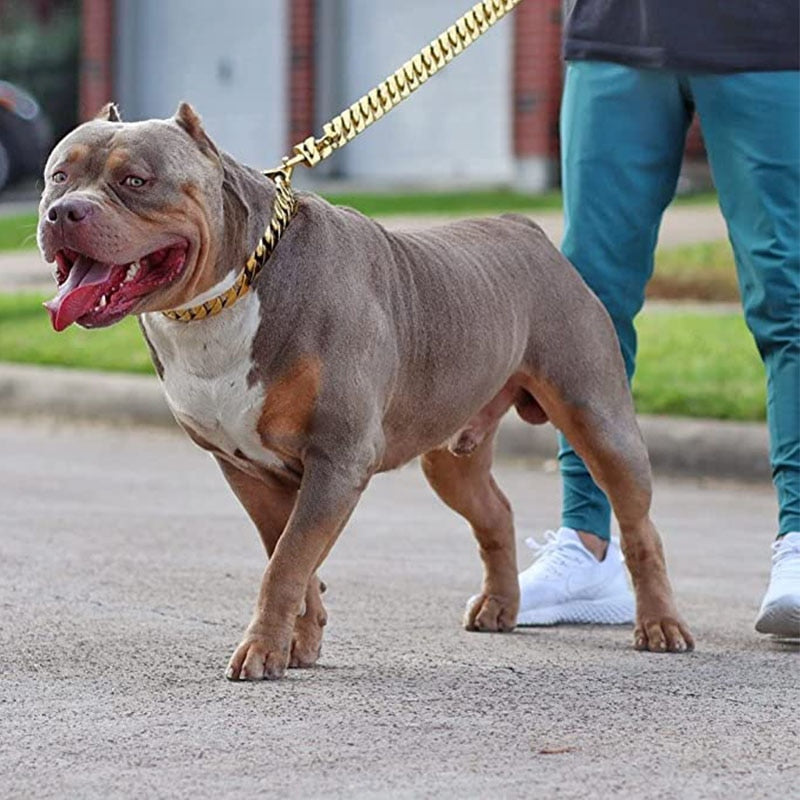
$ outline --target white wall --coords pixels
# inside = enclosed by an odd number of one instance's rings
[[[116,83],[124,119],[172,116],[179,100],[187,99],[197,108],[213,138],[236,157],[256,167],[274,166],[288,150],[288,27],[287,0],[116,0]],[[512,19],[507,17],[391,113],[308,176],[321,178],[331,169],[339,177],[364,183],[403,185],[496,184],[512,181],[514,171],[512,132]],[[321,124],[372,88],[445,29],[471,5],[468,0],[317,0],[317,122],[314,133],[321,134]]]
[[[344,148],[339,157],[339,169],[347,178],[406,183],[429,183],[467,182],[498,183],[510,180],[514,171],[512,129],[512,19],[509,15],[389,114]],[[454,22],[470,5],[469,0],[320,0],[321,4],[340,2],[340,60],[341,82],[337,92],[347,106],[383,79]],[[318,29],[319,37],[331,32]]]
[[[272,167],[285,154],[288,134],[287,104],[288,26],[285,0],[122,0],[116,0],[116,80],[123,117],[129,120],[172,116],[180,100],[189,100],[200,114],[209,133],[222,148],[255,167]]]

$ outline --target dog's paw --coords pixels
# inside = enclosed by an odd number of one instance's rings
[[[276,647],[265,638],[248,635],[237,648],[230,660],[225,675],[229,680],[236,681],[276,680],[284,676],[288,663],[288,648]]]
[[[327,621],[324,609],[322,614],[306,615],[297,618],[295,625],[289,662],[289,668],[311,668],[320,657],[323,632],[323,628]]]
[[[314,576],[306,593],[305,607],[302,614],[295,619],[289,663],[289,668],[309,668],[315,664],[321,653],[321,645],[324,627],[327,623],[327,613],[320,597],[326,590],[325,584]]]
[[[470,600],[464,619],[464,626],[468,631],[487,632],[509,632],[515,628],[518,606],[518,599],[481,593]]]
[[[316,642],[307,640],[296,632],[293,638],[290,657],[288,667],[294,669],[304,669],[313,667],[321,654],[321,635]]]
[[[667,652],[674,653],[688,652],[694,649],[694,639],[686,624],[676,614],[656,615],[637,615],[637,619],[634,634],[634,646],[636,650],[663,653]]]

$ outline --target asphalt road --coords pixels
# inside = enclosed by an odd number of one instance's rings
[[[173,432],[139,429],[119,430],[0,420],[0,795],[4,798],[230,797],[349,798],[787,798],[796,795],[800,773],[800,663],[797,651],[759,637],[751,626],[767,578],[775,507],[770,488],[658,481],[656,517],[665,536],[674,585],[699,642],[695,654],[676,656],[636,653],[627,627],[528,629],[509,635],[466,634],[458,625],[464,600],[479,584],[479,564],[468,530],[428,492],[416,466],[375,480],[323,570],[330,618],[321,664],[278,683],[231,684],[222,677],[227,659],[247,620],[262,568],[260,544],[209,458]],[[556,525],[559,486],[553,473],[505,464],[498,474],[516,506],[519,538]]]

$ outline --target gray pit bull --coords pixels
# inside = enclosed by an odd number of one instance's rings
[[[317,573],[372,476],[420,457],[424,474],[441,499],[471,524],[484,565],[483,587],[464,617],[468,631],[511,631],[515,624],[519,600],[512,511],[491,475],[492,442],[500,417],[511,407],[533,425],[549,419],[566,434],[612,502],[636,596],[635,648],[675,652],[692,649],[692,637],[675,607],[659,536],[650,518],[651,475],[613,327],[603,307],[537,225],[519,215],[457,222],[430,229],[391,233],[354,210],[333,206],[313,194],[299,193],[298,210],[251,291],[216,316],[186,324],[159,312],[192,306],[218,294],[233,282],[272,216],[274,182],[216,149],[191,106],[182,103],[173,119],[123,123],[112,105],[63,139],[48,158],[37,239],[44,258],[54,264],[59,293],[47,304],[56,331],[75,323],[88,328],[108,326],[131,314],[137,314],[170,408],[191,439],[211,453],[258,530],[269,557],[254,615],[227,668],[228,678],[251,680],[282,677],[287,667],[310,667],[318,659],[326,616]]]

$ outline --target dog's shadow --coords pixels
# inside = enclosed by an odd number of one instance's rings
[[[773,651],[796,652],[800,652],[800,638],[790,638],[777,636],[773,636],[769,642],[769,648]]]

